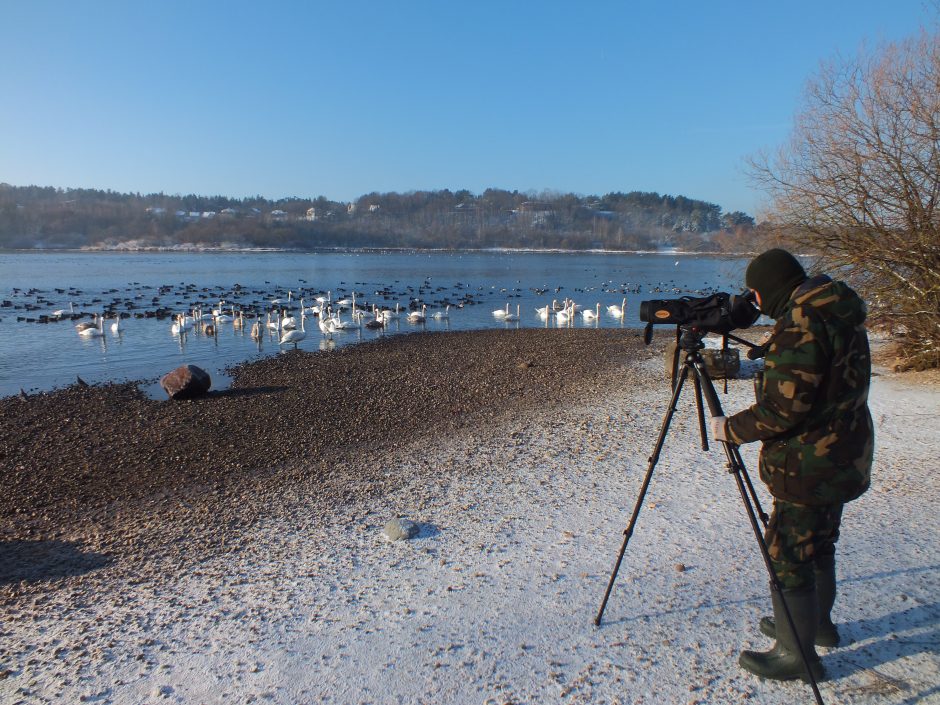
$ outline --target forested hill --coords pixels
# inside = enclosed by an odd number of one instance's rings
[[[535,194],[489,188],[479,196],[465,190],[453,192],[449,190],[367,194],[347,204],[322,198],[269,200],[261,197],[238,199],[222,197],[125,194],[109,191],[0,184],[0,248],[31,248],[256,247],[296,248],[355,247],[487,248],[491,247],[645,249],[666,246],[702,251],[729,249],[751,238],[754,218],[742,212],[723,213],[720,206],[704,201],[645,192],[615,193],[598,196],[550,193]]]

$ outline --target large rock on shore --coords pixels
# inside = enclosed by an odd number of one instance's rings
[[[160,379],[160,384],[171,399],[187,399],[201,396],[207,393],[211,386],[211,377],[205,370],[193,365],[183,365],[168,373]]]

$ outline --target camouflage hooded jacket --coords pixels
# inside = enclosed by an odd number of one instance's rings
[[[729,418],[727,427],[730,440],[738,444],[761,440],[760,475],[775,497],[798,504],[823,505],[850,501],[868,490],[874,443],[873,426],[867,403],[870,379],[870,353],[865,325],[866,309],[864,303],[850,287],[822,275],[806,281],[796,290],[775,325],[765,359],[765,369],[756,404]]]

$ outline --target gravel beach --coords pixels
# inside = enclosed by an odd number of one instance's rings
[[[71,387],[50,393],[0,400],[0,467],[5,487],[0,496],[0,541],[22,543],[24,551],[48,542],[81,542],[84,550],[122,564],[166,554],[173,561],[200,560],[203,551],[232,543],[242,528],[267,512],[283,485],[303,485],[315,500],[331,508],[364,493],[381,492],[388,482],[373,460],[396,447],[446,435],[467,425],[482,424],[497,429],[504,416],[558,406],[575,397],[593,393],[631,358],[651,356],[636,331],[559,331],[523,330],[401,335],[325,353],[289,352],[233,369],[232,388],[192,401],[149,400],[134,384]],[[23,564],[24,577],[42,577],[44,571],[65,571],[69,568],[21,560],[8,546],[4,559]],[[4,580],[0,592],[45,589],[45,581],[18,583]]]
[[[755,626],[768,607],[764,569],[722,453],[701,450],[691,391],[682,399],[601,628],[592,625],[669,399],[662,357],[667,334],[645,347],[637,331],[523,331],[413,335],[323,354],[290,353],[237,369],[233,389],[186,403],[149,401],[131,385],[77,388],[0,403],[0,461],[8,490],[0,499],[0,703],[669,703],[811,703],[808,685],[762,682],[737,668],[738,650],[769,646]],[[840,550],[840,596],[833,614],[849,644],[821,652],[830,679],[820,686],[826,703],[940,703],[936,545],[940,538],[936,438],[940,436],[938,387],[901,374],[876,377],[871,396],[879,444],[872,490],[847,508]],[[729,412],[751,403],[753,363],[747,364],[721,401]],[[386,521],[399,516],[417,523],[417,537],[394,543],[381,538]],[[741,448],[756,481],[756,447]]]

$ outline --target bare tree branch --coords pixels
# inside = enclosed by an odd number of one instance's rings
[[[861,53],[857,58],[824,65],[809,84],[790,140],[772,156],[761,154],[749,161],[752,180],[771,195],[774,206],[770,221],[806,251],[815,252],[821,263],[853,282],[869,302],[873,319],[893,326],[905,335],[903,350],[917,366],[940,366],[940,162],[940,41],[937,34],[924,31],[909,40]]]

